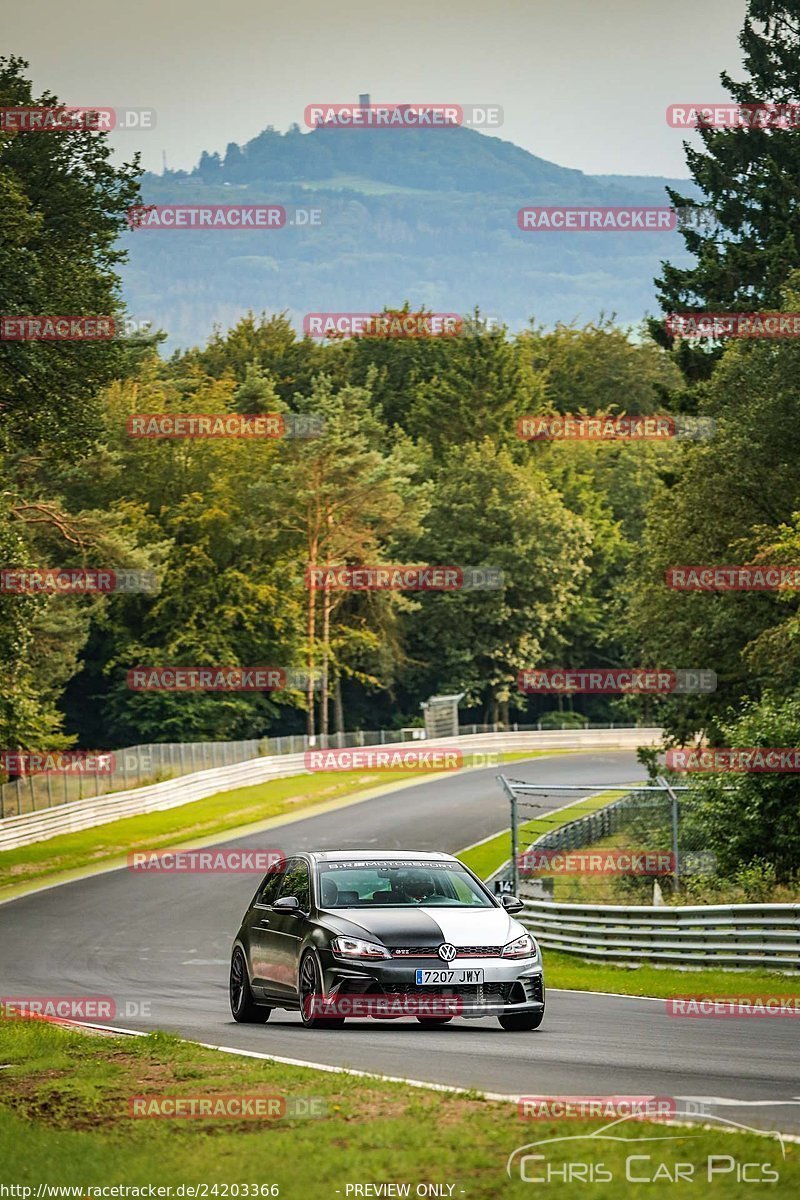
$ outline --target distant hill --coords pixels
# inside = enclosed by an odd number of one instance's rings
[[[288,207],[322,209],[322,226],[288,226],[282,230],[135,231],[124,238],[131,258],[122,275],[130,316],[151,320],[169,332],[169,347],[204,342],[213,324],[231,325],[245,310],[288,311],[299,327],[306,311],[369,311],[405,301],[440,311],[468,312],[476,306],[520,329],[532,316],[547,325],[614,312],[622,322],[637,322],[656,309],[652,281],[663,258],[688,262],[678,233],[524,233],[517,228],[516,211],[525,204],[667,205],[666,184],[695,195],[689,181],[653,177],[593,176],[546,161],[506,141],[464,128],[421,130],[320,129],[305,133],[294,127],[282,135],[269,127],[244,146],[230,144],[224,156],[203,154],[196,170],[144,176],[143,193],[146,203],[279,203]]]

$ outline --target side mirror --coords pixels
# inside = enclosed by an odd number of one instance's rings
[[[276,900],[273,906],[274,911],[283,912],[299,912],[300,908],[299,899],[295,896],[285,896]]]
[[[521,911],[524,907],[524,902],[516,896],[505,894],[500,897],[501,904],[506,911],[513,914]]]

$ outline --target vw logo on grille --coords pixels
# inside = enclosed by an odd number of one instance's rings
[[[457,948],[453,945],[449,943],[442,943],[438,949],[438,954],[441,959],[447,962],[451,961],[457,956]]]

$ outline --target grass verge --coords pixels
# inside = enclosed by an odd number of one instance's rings
[[[353,1184],[406,1183],[413,1197],[419,1184],[445,1185],[442,1191],[426,1194],[476,1200],[530,1194],[530,1184],[506,1175],[506,1159],[517,1147],[547,1139],[581,1138],[533,1147],[544,1158],[527,1164],[532,1175],[554,1172],[554,1194],[575,1195],[578,1184],[563,1186],[563,1172],[581,1165],[605,1172],[592,1195],[677,1200],[698,1194],[742,1200],[752,1194],[752,1182],[737,1181],[736,1163],[766,1164],[778,1176],[770,1194],[788,1196],[800,1193],[799,1147],[771,1137],[715,1130],[692,1130],[635,1120],[609,1130],[624,1141],[590,1140],[606,1122],[599,1120],[520,1119],[514,1104],[486,1101],[476,1094],[453,1095],[375,1080],[220,1054],[160,1033],[144,1038],[95,1037],[40,1021],[0,1020],[0,1060],[5,1066],[0,1094],[0,1153],[4,1182],[34,1189],[41,1183],[75,1189],[75,1198],[92,1196],[91,1188],[119,1184],[171,1188],[187,1185],[221,1186],[205,1196],[279,1196],[284,1200],[322,1200],[403,1192],[353,1192]],[[323,1116],[263,1118],[152,1118],[131,1116],[131,1099],[145,1096],[150,1111],[172,1098],[242,1096],[313,1105]],[[640,1154],[629,1174],[647,1183],[626,1180],[626,1159]],[[669,1183],[679,1162],[689,1183]],[[708,1183],[709,1159],[719,1170]],[[496,1034],[512,1042],[515,1034]]]
[[[542,951],[548,987],[666,998],[683,995],[761,996],[774,995],[782,996],[797,995],[800,988],[800,977],[764,970],[728,970],[721,968],[681,969],[644,963],[631,968],[602,962],[591,962],[561,951],[547,949]]]
[[[276,818],[289,818],[311,807],[347,801],[349,797],[380,789],[388,790],[432,777],[431,770],[390,771],[375,769],[300,775],[227,791],[171,809],[112,822],[91,829],[58,836],[20,848],[0,852],[0,900],[20,887],[66,874],[120,862],[133,850],[156,850],[179,845],[188,846],[223,833]],[[499,763],[571,752],[547,750],[506,753],[499,756]],[[470,756],[465,754],[465,766],[471,766]],[[478,765],[487,765],[483,754]]]

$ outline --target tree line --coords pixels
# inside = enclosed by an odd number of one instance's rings
[[[435,692],[465,692],[464,711],[474,720],[525,722],[556,706],[594,717],[661,721],[675,743],[702,735],[712,744],[799,744],[800,633],[797,592],[679,592],[665,586],[665,571],[678,564],[799,563],[798,387],[800,351],[794,339],[676,341],[661,318],[629,331],[602,316],[587,325],[530,326],[519,334],[486,325],[478,309],[458,338],[312,340],[298,336],[284,314],[249,314],[196,348],[163,358],[155,342],[0,343],[0,555],[4,566],[104,566],[155,571],[159,592],[74,597],[0,594],[0,740],[4,746],[110,746],[143,741],[237,738],[271,733],[405,725],[420,720],[420,702]],[[0,132],[0,189],[6,216],[0,236],[0,309],[4,312],[122,313],[118,240],[128,207],[138,202],[139,163],[113,167],[103,137],[78,131],[47,137]],[[683,233],[696,265],[664,268],[658,284],[663,311],[800,311],[800,211],[797,164],[800,129],[705,129],[687,160],[713,222]],[[716,671],[718,690],[698,696],[527,697],[516,686],[519,671],[546,665],[696,667]],[[784,102],[800,93],[800,3],[750,0],[742,38],[747,80],[723,80],[738,102]],[[516,431],[521,415],[548,413],[689,415],[711,418],[714,436],[698,441],[523,441]],[[491,567],[503,573],[498,589],[439,592],[313,590],[306,585],[307,569],[342,563],[420,563]],[[723,826],[746,862],[769,852],[764,830],[781,846],[773,855],[784,877],[796,855],[798,803],[785,776],[737,784],[752,822],[737,834],[723,818],[728,802],[708,781],[709,836]],[[133,413],[292,413],[321,421],[321,436],[272,439],[134,439],[126,431]],[[135,664],[268,664],[305,671],[306,681],[274,693],[132,692],[125,674]],[[52,96],[34,98],[23,61],[0,59],[0,104],[57,103]]]

